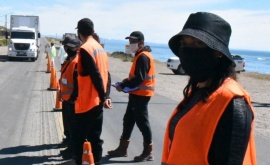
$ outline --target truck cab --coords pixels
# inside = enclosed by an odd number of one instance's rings
[[[10,38],[10,43],[8,46],[8,56],[10,59],[15,57],[18,58],[29,58],[33,61],[34,61],[38,58],[39,50],[39,39],[40,37],[38,33],[36,33],[34,28],[20,27],[16,28],[11,29]]]
[[[8,46],[8,58],[11,60],[15,58],[26,59],[30,59],[34,61],[38,58],[39,52],[40,42],[39,21],[39,16],[23,15],[11,15],[10,20],[10,42]]]

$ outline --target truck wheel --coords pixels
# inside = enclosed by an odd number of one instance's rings
[[[31,60],[33,63],[36,59],[37,58],[31,58]]]
[[[177,69],[178,74],[183,75],[185,74],[185,72],[181,65],[182,64],[180,64]]]
[[[174,74],[178,74],[178,71],[177,70],[173,70],[172,71]]]
[[[12,57],[8,57],[8,61],[14,61],[14,58]]]

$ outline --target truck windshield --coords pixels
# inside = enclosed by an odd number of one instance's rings
[[[35,37],[35,33],[31,32],[11,32],[11,38],[16,39],[34,39]]]

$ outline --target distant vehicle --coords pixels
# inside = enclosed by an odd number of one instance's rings
[[[10,42],[8,46],[8,56],[11,61],[14,58],[22,58],[29,59],[29,58],[33,61],[35,61],[38,57],[40,50],[39,51],[40,45],[40,33],[39,28],[40,26],[39,21],[39,17],[37,16],[17,15],[11,15],[10,18]]]
[[[245,69],[245,59],[243,58],[239,55],[232,55],[235,63],[236,65],[235,69],[237,73],[238,72],[239,73],[245,71],[244,67]]]
[[[171,69],[174,74],[182,75],[186,73],[185,72],[181,65],[180,61],[178,57],[174,56],[175,57],[170,57],[167,61],[167,68]],[[236,71],[236,72],[240,73],[242,71],[246,71],[244,70],[245,64],[245,59],[243,58],[239,55],[232,55],[235,63],[236,65],[235,69]]]
[[[63,33],[62,40],[63,41],[66,37],[70,36],[69,37],[76,39],[74,38],[78,38],[76,34],[74,33],[65,33],[64,35]]]

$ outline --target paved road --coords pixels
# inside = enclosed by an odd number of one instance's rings
[[[50,75],[45,73],[47,62],[43,53],[41,53],[37,61],[33,62],[27,60],[23,61],[7,61],[6,55],[3,52],[3,48],[1,48],[0,59],[0,104],[1,108],[0,123],[0,165],[17,165],[21,164],[25,165],[36,164],[63,164],[66,162],[58,155],[59,149],[54,147],[62,140],[62,132],[61,113],[52,111],[55,101],[55,92],[48,91]],[[45,39],[42,43],[42,49],[44,44]]]
[[[25,165],[36,164],[75,164],[71,161],[63,161],[59,155],[60,148],[55,148],[62,138],[62,123],[61,112],[52,112],[55,102],[55,92],[45,90],[49,85],[49,74],[45,74],[47,61],[43,52],[36,62],[24,61],[7,61],[3,48],[4,47],[0,47],[0,109],[1,113],[0,118],[0,165],[4,165],[8,164],[14,165],[21,164]],[[122,119],[127,103],[127,94],[117,92],[112,87],[111,94],[114,108],[112,110],[104,109],[104,121],[102,137],[104,140],[104,156],[102,162],[103,164],[122,165],[128,164],[152,165],[160,164],[164,132],[167,121],[170,115],[177,104],[175,101],[160,95],[155,95],[150,102],[149,107],[150,119],[153,135],[155,160],[150,162],[138,163],[133,163],[133,157],[140,154],[143,147],[141,134],[136,126],[132,135],[129,150],[129,156],[124,158],[117,158],[109,159],[106,155],[107,151],[115,148],[118,144],[122,128]],[[261,137],[256,137],[258,165],[270,165],[270,159],[269,154],[270,148],[270,144],[269,140]],[[111,72],[113,82],[118,81],[125,78]],[[59,70],[59,64],[56,58],[57,70]],[[46,41],[42,39],[42,48]]]

